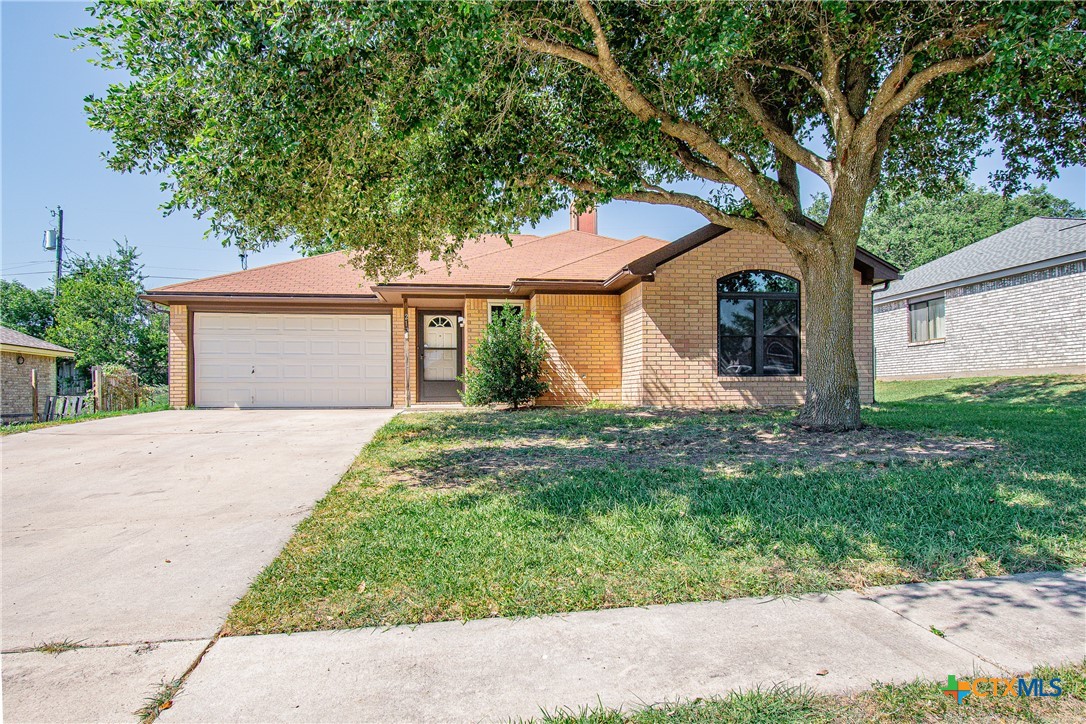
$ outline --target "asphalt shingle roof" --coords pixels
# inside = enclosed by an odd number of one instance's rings
[[[631,261],[668,243],[663,240],[642,236],[627,241],[580,231],[566,231],[543,237],[532,235],[513,235],[509,241],[500,236],[485,236],[466,244],[461,251],[460,260],[450,266],[420,254],[418,273],[400,275],[391,282],[401,285],[463,286],[508,286],[518,279],[604,281]],[[149,291],[153,296],[175,293],[222,294],[313,294],[343,296],[376,296],[378,285],[350,264],[350,257],[345,251],[325,254],[157,288]]]
[[[919,292],[934,287],[1079,253],[1086,252],[1086,218],[1071,218],[1036,217],[904,273],[903,279],[889,283],[888,289],[875,293],[875,301],[911,292]]]
[[[0,327],[0,344],[39,349],[47,351],[64,353],[75,355],[74,351],[69,349],[23,333],[6,327]]]

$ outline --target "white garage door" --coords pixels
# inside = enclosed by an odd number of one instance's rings
[[[194,320],[195,403],[199,407],[386,407],[391,405],[391,317],[385,315],[195,313]]]

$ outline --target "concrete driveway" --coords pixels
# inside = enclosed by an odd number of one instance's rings
[[[257,410],[248,411],[166,411],[74,424],[5,437],[0,442],[3,460],[2,621],[4,719],[10,721],[77,720],[128,719],[160,682],[178,678],[198,657],[253,578],[272,560],[310,508],[339,478],[372,434],[396,413],[390,410]],[[61,641],[79,642],[82,648],[57,655],[25,650]]]

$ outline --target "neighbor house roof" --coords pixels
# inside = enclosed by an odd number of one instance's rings
[[[886,289],[875,295],[875,302],[886,302],[975,282],[1024,272],[1086,257],[1086,218],[1070,218],[1036,217],[976,242],[905,273],[901,281],[891,282]]]
[[[546,236],[531,235],[485,236],[464,245],[459,260],[449,265],[423,254],[419,258],[420,270],[382,283],[365,280],[346,252],[335,252],[157,288],[146,293],[146,298],[160,302],[196,297],[286,297],[315,300],[335,298],[386,303],[400,293],[483,291],[523,293],[532,290],[618,290],[640,278],[650,277],[658,266],[729,230],[711,223],[672,243],[644,235],[625,241],[573,229]],[[855,265],[864,275],[865,283],[897,278],[897,269],[874,256],[860,250]]]
[[[74,356],[75,352],[69,349],[23,333],[6,327],[0,327],[0,350],[7,351],[18,351],[45,356],[58,357],[69,357]]]

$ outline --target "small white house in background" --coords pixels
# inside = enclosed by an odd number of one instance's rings
[[[914,269],[874,294],[874,323],[876,374],[879,380],[1036,374],[1086,374],[1086,219],[1036,217]]]
[[[46,397],[57,395],[57,367],[59,359],[72,358],[75,351],[5,327],[0,327],[0,422],[6,423],[30,420],[33,414],[33,397],[31,383],[31,372],[35,371],[39,410],[45,409]]]

